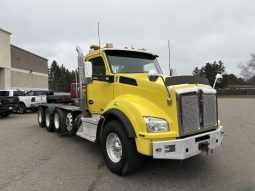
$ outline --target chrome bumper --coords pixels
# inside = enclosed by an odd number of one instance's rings
[[[165,141],[153,141],[153,158],[164,159],[178,159],[180,160],[188,158],[201,153],[202,149],[201,148],[202,144],[207,145],[207,146],[209,150],[217,148],[221,146],[223,139],[224,130],[223,132],[223,126],[220,126],[217,130],[192,136],[186,138],[173,140]]]

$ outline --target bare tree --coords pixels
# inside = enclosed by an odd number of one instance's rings
[[[249,61],[245,62],[240,64],[239,67],[241,69],[241,73],[240,73],[243,77],[245,80],[249,81],[255,79],[255,54],[251,54],[251,57]]]

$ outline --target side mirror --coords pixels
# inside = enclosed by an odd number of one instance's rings
[[[215,78],[214,85],[213,83],[213,87],[214,89],[217,82],[219,78],[220,80],[222,77],[222,75],[221,74],[217,74]]]
[[[157,72],[158,71],[152,70],[150,70],[148,74],[148,76],[149,80],[154,82],[157,81],[157,80],[159,76]]]
[[[92,76],[92,63],[90,62],[84,62],[84,67],[85,73],[84,71],[85,75],[85,78],[91,78]]]

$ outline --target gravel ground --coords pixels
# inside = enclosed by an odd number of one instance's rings
[[[247,191],[255,190],[255,99],[225,99],[223,98],[219,100],[219,115],[225,129],[225,134],[223,146],[207,156],[205,154],[193,157],[182,162],[170,160],[158,160],[146,159],[141,169],[134,174],[123,177],[111,173],[105,165],[102,158],[99,146],[76,136],[72,137],[53,133],[48,133],[44,128],[40,128],[37,123],[37,114],[29,113],[22,115],[13,114],[6,118],[0,119],[0,190],[48,190],[52,191],[57,190],[102,190],[106,191],[117,190],[196,190],[227,190],[232,191],[236,190]]]

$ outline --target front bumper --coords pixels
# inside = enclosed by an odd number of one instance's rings
[[[153,141],[153,158],[164,159],[177,159],[182,160],[193,156],[202,153],[201,144],[206,144],[210,150],[220,147],[222,143],[224,131],[222,126],[220,126],[217,130],[192,136],[186,138],[173,140],[165,141]]]

